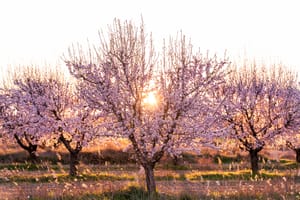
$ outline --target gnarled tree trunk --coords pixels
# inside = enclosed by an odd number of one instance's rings
[[[71,145],[71,141],[66,139],[62,134],[59,139],[60,139],[61,143],[62,142],[69,152],[70,161],[69,166],[70,167],[69,171],[69,175],[72,176],[77,176],[78,174],[78,167],[77,167],[79,163],[79,154],[82,149],[80,142],[78,142],[76,143],[76,147],[73,149]]]
[[[259,173],[259,169],[258,162],[259,161],[258,157],[258,153],[261,149],[259,148],[257,149],[250,149],[249,152],[251,165],[252,175],[255,175]]]
[[[79,151],[74,151],[70,152],[70,164],[69,175],[72,176],[77,176],[78,174],[78,169],[79,159],[78,154],[79,156]]]
[[[156,186],[154,174],[154,165],[152,164],[147,164],[143,165],[143,167],[145,171],[146,180],[148,195],[149,193],[150,198],[154,196],[152,195],[155,195],[156,191]]]
[[[296,154],[296,162],[299,163],[300,163],[300,148],[295,148],[294,150]]]
[[[173,165],[177,166],[178,165],[179,165],[180,160],[180,156],[179,156],[175,154],[171,156]]]
[[[29,157],[30,161],[34,163],[37,162],[38,158],[37,153],[37,145],[31,145],[33,144],[29,145],[29,147],[27,151],[28,151],[29,155]]]
[[[20,147],[27,151],[29,154],[29,159],[32,163],[36,163],[38,159],[37,153],[37,149],[38,145],[34,144],[32,144],[29,140],[25,140],[28,142],[21,141],[23,140],[21,139],[16,135],[14,135],[15,138]],[[27,145],[25,144],[26,142],[27,144]]]
[[[299,163],[300,163],[300,148],[295,146],[296,145],[293,145],[290,141],[286,141],[286,143],[287,147],[293,150],[296,154],[296,162]]]

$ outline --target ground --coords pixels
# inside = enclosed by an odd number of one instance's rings
[[[79,166],[79,176],[72,178],[68,176],[68,153],[62,150],[51,150],[47,149],[41,150],[39,154],[41,159],[40,163],[32,164],[26,161],[26,153],[13,146],[8,150],[7,148],[0,153],[0,199],[100,199],[143,199],[144,196],[132,197],[122,193],[123,198],[116,198],[118,192],[123,191],[134,193],[129,188],[145,188],[145,178],[140,166],[135,163],[134,158],[129,151],[125,152],[111,145],[106,145],[105,148],[84,150],[81,155],[81,162]],[[300,199],[300,171],[291,151],[275,151],[266,150],[262,152],[260,161],[261,173],[258,177],[253,177],[249,169],[249,161],[245,153],[233,154],[204,150],[200,156],[187,151],[175,165],[170,157],[166,156],[155,169],[157,188],[159,195],[158,199]]]

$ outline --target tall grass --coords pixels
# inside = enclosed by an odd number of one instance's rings
[[[79,169],[80,175],[76,177],[72,178],[67,175],[68,169],[68,155],[61,151],[56,151],[52,152],[46,151],[40,153],[41,162],[33,164],[25,161],[26,154],[13,152],[12,154],[0,154],[0,193],[2,188],[9,188],[8,192],[17,187],[19,194],[34,194],[26,199],[84,199],[142,199],[148,200],[147,192],[143,189],[145,178],[143,172],[139,172],[139,166],[135,164],[134,158],[129,152],[124,152],[119,149],[115,149],[109,146],[109,149],[95,149],[91,152],[83,152]],[[298,175],[298,165],[295,161],[286,158],[282,159],[274,160],[264,157],[260,160],[261,172],[258,176],[253,177],[248,167],[248,157],[239,156],[212,154],[197,155],[192,153],[185,153],[176,164],[172,162],[172,159],[165,157],[155,170],[155,177],[159,190],[156,199],[176,200],[221,199],[300,199],[299,187],[300,179]],[[256,187],[256,183],[265,186],[264,193]],[[237,189],[226,191],[229,187],[231,183]],[[249,187],[249,190],[242,189],[235,184],[242,184],[243,188]],[[45,188],[43,190],[35,191],[35,187]],[[52,189],[44,187],[48,185],[54,188]],[[102,186],[95,187],[98,183]],[[67,193],[71,187],[70,193]]]
[[[255,194],[241,193],[231,194],[227,195],[220,192],[211,192],[210,194],[200,195],[183,192],[178,195],[169,195],[158,193],[153,197],[149,199],[148,193],[142,188],[134,186],[131,186],[126,189],[114,192],[106,192],[98,194],[97,193],[93,194],[86,194],[75,196],[72,195],[68,196],[68,195],[53,197],[54,198],[41,196],[39,197],[31,197],[28,199],[35,200],[40,200],[44,199],[55,200],[226,200],[224,199],[233,200],[255,200],[253,199],[262,200],[283,200],[281,199],[290,200],[295,200],[300,199],[300,193],[298,192],[285,194],[277,193],[259,193]]]

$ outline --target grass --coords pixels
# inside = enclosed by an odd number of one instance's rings
[[[224,170],[228,169],[229,165],[234,166],[240,165],[240,169],[248,168],[249,164],[248,156],[237,154],[236,156],[219,154],[207,154],[209,153],[198,155],[193,153],[185,152],[178,159],[178,163],[174,163],[172,159],[167,156],[159,163],[158,168],[169,170],[183,170],[204,169],[211,170],[220,169],[221,166]],[[79,154],[80,160],[81,163],[87,165],[122,165],[135,164],[136,162],[133,155],[133,152],[129,151],[125,152],[115,147],[108,147],[110,148],[91,151],[84,151]],[[43,167],[23,164],[27,161],[28,156],[25,151],[15,152],[16,151],[0,155],[0,163],[9,165],[12,163],[21,163],[15,169],[37,170],[43,170]],[[65,165],[69,164],[69,156],[68,152],[60,151],[40,150],[39,157],[42,163],[48,163],[52,165],[60,164]],[[296,169],[298,166],[294,160],[282,159],[278,161],[270,159],[264,155],[260,155],[260,168],[269,170],[274,169],[284,170],[285,169]],[[14,169],[13,167],[8,166],[7,169]],[[0,169],[6,168],[1,165],[0,165]],[[48,167],[44,167],[45,170]]]
[[[133,157],[131,153],[116,149],[104,149],[100,151],[92,152],[84,151],[79,154],[79,158],[82,163],[87,164],[103,164],[107,163],[114,164],[122,164],[135,163],[135,159]],[[63,164],[69,164],[69,153],[67,152],[44,151],[39,153],[39,157],[37,158],[43,162],[48,162],[52,164],[62,163]],[[24,163],[24,161],[28,161],[28,154],[23,151],[15,152],[3,154],[0,154],[0,163],[8,163],[6,164],[15,163]]]
[[[193,167],[189,167],[192,165],[187,166],[189,165],[183,165],[179,164],[181,165],[177,165],[166,163],[168,164],[161,165],[161,169],[170,170],[191,170],[192,168]]]
[[[23,170],[30,171],[34,171],[47,170],[51,169],[52,170],[58,170],[62,168],[58,165],[51,165],[47,163],[42,163],[38,164],[25,162],[26,163],[20,163],[4,164],[0,164],[0,170],[6,169],[7,170],[20,170],[25,171]]]
[[[101,195],[103,199],[107,199],[122,200],[134,199],[138,200],[139,199],[143,199],[147,200],[150,199],[148,194],[143,188],[137,187],[129,187],[128,189],[121,191],[105,193],[100,195],[101,198]],[[172,199],[169,196],[160,194],[156,194],[152,199]]]
[[[150,200],[147,191],[140,187],[131,186],[127,188],[127,189],[119,191],[113,192],[108,192],[97,194],[85,194],[78,196],[68,196],[56,197],[52,199],[54,200],[97,200],[146,200]],[[158,193],[151,198],[151,200],[158,200],[162,199],[167,200],[174,200],[177,198],[170,196]],[[32,197],[31,200],[42,200],[43,198],[36,197]],[[51,200],[51,198],[46,198],[50,200]]]
[[[300,165],[298,163],[293,160],[284,159],[280,159],[280,161],[279,161],[281,165],[285,167],[286,168],[290,168],[294,169],[298,167]]]
[[[219,192],[212,192],[208,194],[197,195],[183,192],[178,195],[167,195],[162,193],[158,193],[151,198],[151,200],[200,200],[198,199],[205,200],[222,200],[226,199],[235,200],[251,200],[255,199],[260,200],[269,199],[276,200],[287,199],[291,199],[295,200],[300,199],[300,193],[293,193],[281,194],[276,192],[269,194],[264,193],[252,194],[239,193],[235,194],[231,194],[227,195]],[[67,196],[67,195],[59,197],[51,198],[46,199],[53,200],[97,200],[150,200],[147,192],[143,188],[134,186],[131,186],[123,190],[112,192],[108,192],[97,194],[85,194],[73,196]],[[28,199],[35,200],[40,200],[45,199],[40,197],[32,197]]]
[[[222,181],[231,180],[261,180],[272,179],[276,178],[285,177],[289,178],[291,176],[286,174],[278,172],[273,172],[262,170],[260,174],[254,177],[252,175],[250,170],[242,170],[238,171],[198,171],[181,173],[171,172],[162,172],[158,173],[155,177],[156,181],[195,181],[218,180]],[[118,173],[116,174],[112,172],[92,173],[84,173],[75,177],[71,177],[64,173],[49,173],[45,175],[44,173],[33,175],[16,175],[9,177],[0,177],[0,183],[5,183],[9,182],[20,183],[24,182],[33,183],[61,182],[72,181],[133,181],[137,179],[135,173],[129,173],[125,171],[120,174]],[[293,176],[293,178],[298,180],[300,178],[297,176]],[[140,177],[139,179],[144,179],[144,177]]]
[[[236,157],[231,156],[227,156],[218,154],[214,156],[213,159],[214,163],[219,164],[229,164],[235,162],[239,163],[241,162],[243,158],[239,155],[235,156]]]
[[[69,168],[68,163],[68,154],[61,152],[45,152],[39,155],[43,162],[35,164],[24,162],[26,154],[13,154],[0,156],[1,163],[0,170],[8,174],[6,178],[0,175],[0,185],[11,185],[3,183],[10,183],[22,185],[30,185],[35,186],[35,183],[72,183],[79,182],[84,185],[86,181],[91,181],[91,185],[103,181],[112,181],[112,185],[118,183],[113,181],[121,181],[121,185],[126,182],[143,184],[145,182],[143,173],[137,174],[139,167],[129,153],[116,149],[101,149],[101,151],[87,152],[82,152],[80,159],[79,172],[81,175],[74,177],[69,177],[67,174]],[[240,156],[229,156],[217,154],[211,155],[198,155],[190,153],[184,153],[177,164],[173,163],[171,158],[164,158],[156,167],[156,179],[158,185],[169,183],[181,185],[185,185],[189,190],[189,184],[195,183],[201,185],[202,181],[209,182],[217,182],[223,184],[231,184],[237,180],[254,185],[253,181],[259,181],[264,180],[263,184],[269,180],[273,183],[278,183],[279,185],[283,182],[296,184],[300,183],[300,177],[295,174],[298,164],[293,160],[286,159],[274,160],[266,158],[261,158],[259,163],[261,170],[259,175],[253,178],[250,170],[243,170],[249,167],[249,162],[248,157]],[[225,199],[285,199],[300,199],[300,193],[287,193],[281,194],[276,189],[271,192],[261,193],[254,191],[248,194],[244,194],[238,191],[236,194],[229,194],[224,191],[211,191],[204,194],[185,192],[178,194],[170,194],[170,191],[160,191],[155,198],[168,200]],[[47,193],[48,196],[35,197],[30,199],[79,199],[101,199],[105,200],[112,199],[148,199],[147,192],[137,186],[132,187],[128,187],[124,190],[104,192],[94,191],[87,194],[74,191],[75,196],[67,194],[55,193],[56,197],[52,196]]]
[[[281,173],[273,172],[268,172],[264,170],[261,170],[259,174],[255,177],[253,177],[251,171],[249,170],[242,170],[238,171],[231,172],[221,171],[211,171],[205,172],[201,171],[197,172],[192,172],[188,173],[185,175],[187,180],[195,181],[198,180],[246,180],[265,179],[274,178],[285,177],[285,174]]]
[[[8,178],[4,178],[0,177],[0,183],[5,183],[10,182],[19,183],[23,182],[34,183],[39,183],[56,182],[77,181],[125,181],[125,180],[129,181],[133,181],[136,177],[129,175],[125,174],[117,175],[105,173],[102,173],[98,174],[85,174],[73,177],[68,176],[67,174],[55,174],[51,175],[31,176],[15,176]]]

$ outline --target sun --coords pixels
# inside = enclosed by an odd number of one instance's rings
[[[157,105],[157,99],[155,93],[156,92],[149,92],[143,100],[143,101],[145,105],[153,106]]]

